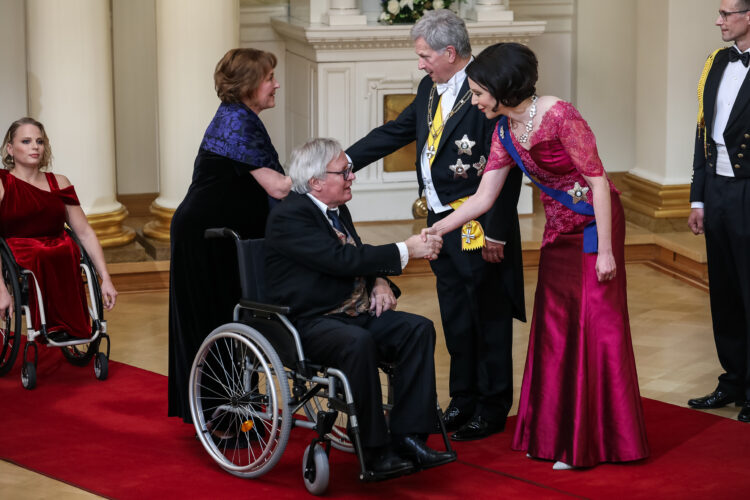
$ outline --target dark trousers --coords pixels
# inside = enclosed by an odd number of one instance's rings
[[[393,386],[393,408],[390,414],[390,430],[392,434],[433,433],[436,426],[436,397],[434,359],[435,330],[432,322],[424,317],[404,312],[388,310],[377,317],[365,313],[355,317],[338,314],[298,320],[297,323],[306,357],[313,362],[342,370],[346,375],[350,383],[357,411],[363,446],[370,447],[383,446],[389,442],[389,435],[382,407],[382,394],[378,368],[378,362],[394,363]]]
[[[715,341],[719,360],[725,372],[719,376],[719,388],[738,397],[750,398],[750,300],[750,179],[739,179],[707,174],[705,193],[705,216],[704,221],[710,289],[710,299]]]
[[[450,394],[454,404],[488,418],[505,418],[512,404],[513,390],[512,351],[512,304],[502,286],[499,265],[486,262],[482,257],[481,250],[461,251],[460,228],[443,236],[443,245],[439,258],[430,263],[436,278],[441,317],[447,346],[450,356]],[[440,214],[428,213],[428,226],[452,212]]]

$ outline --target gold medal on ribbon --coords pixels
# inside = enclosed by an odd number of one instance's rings
[[[463,251],[469,251],[483,248],[485,241],[483,229],[480,223],[474,219],[461,226],[461,246]],[[458,209],[469,197],[465,197],[454,201],[448,204],[455,210]]]

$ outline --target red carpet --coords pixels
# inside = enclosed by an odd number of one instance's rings
[[[0,458],[95,493],[112,498],[219,498],[231,496],[276,499],[306,496],[301,474],[302,453],[312,435],[307,429],[294,429],[282,460],[270,473],[257,480],[238,479],[218,469],[195,439],[193,427],[166,416],[166,377],[115,362],[110,363],[110,379],[101,383],[94,378],[92,367],[78,368],[69,365],[57,351],[41,349],[37,389],[28,392],[20,385],[19,366],[0,380],[0,414],[4,423],[0,439]],[[750,491],[750,425],[646,399],[644,403],[652,455],[647,461],[626,465],[602,465],[590,470],[552,471],[550,462],[532,460],[509,449],[510,431],[478,442],[456,444],[459,462],[387,482],[366,484],[357,481],[358,466],[353,455],[332,451],[329,497],[456,498],[716,498]],[[508,421],[511,430],[515,419]]]

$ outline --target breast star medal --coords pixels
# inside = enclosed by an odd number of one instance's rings
[[[487,161],[484,155],[482,155],[479,160],[479,161],[473,164],[472,167],[478,170],[477,175],[482,175],[486,166]]]
[[[460,140],[456,140],[455,143],[458,148],[458,155],[465,154],[472,155],[472,148],[477,142],[470,140],[467,134],[464,134]]]
[[[586,194],[589,190],[589,187],[582,187],[577,180],[573,188],[567,191],[567,192],[572,198],[573,203],[575,204],[581,201],[585,201]]]
[[[454,180],[460,178],[468,178],[467,169],[468,165],[464,165],[460,159],[457,159],[457,163],[448,167],[454,174]]]

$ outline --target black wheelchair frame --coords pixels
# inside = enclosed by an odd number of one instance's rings
[[[281,457],[292,427],[303,427],[317,432],[304,452],[302,468],[305,486],[311,494],[322,494],[328,486],[329,474],[328,458],[331,447],[357,454],[360,466],[359,478],[363,481],[377,481],[396,476],[380,476],[367,467],[360,440],[360,431],[350,385],[344,373],[337,369],[312,363],[305,358],[299,334],[287,317],[291,308],[264,303],[262,240],[242,240],[232,229],[216,228],[205,230],[205,238],[231,238],[236,246],[242,292],[243,296],[234,308],[233,322],[217,327],[203,342],[192,366],[189,387],[190,408],[198,439],[217,464],[231,474],[247,478],[259,477],[272,469]],[[392,367],[384,364],[381,371],[386,419],[392,405],[392,392],[390,386]],[[442,421],[442,412],[436,398],[436,422],[441,432],[446,451],[453,452]]]
[[[11,250],[4,239],[0,238],[0,257],[2,261],[3,280],[13,300],[14,314],[7,315],[0,328],[0,376],[7,374],[12,368],[19,350],[23,325],[22,316],[26,317],[26,342],[23,349],[22,384],[26,389],[34,389],[37,381],[36,371],[38,360],[38,343],[51,347],[59,347],[67,360],[72,364],[78,366],[86,366],[94,357],[94,367],[95,375],[98,380],[105,380],[108,375],[108,362],[110,351],[110,345],[106,322],[103,318],[102,296],[97,272],[92,260],[73,231],[67,225],[65,230],[75,242],[81,253],[80,266],[84,283],[88,290],[88,308],[92,326],[92,332],[89,338],[60,338],[50,335],[47,330],[43,301],[37,279],[33,272],[18,265]],[[33,329],[33,320],[29,306],[29,293],[35,293],[41,322],[39,330]],[[106,353],[100,350],[101,340],[106,340]]]

